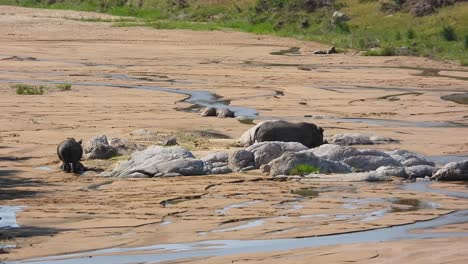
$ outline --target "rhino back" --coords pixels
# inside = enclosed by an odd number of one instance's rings
[[[320,130],[315,124],[307,123],[292,123],[284,121],[278,121],[266,123],[259,127],[256,133],[256,137],[255,137],[258,142],[271,141],[299,142],[308,147],[315,147],[321,145],[323,142],[323,134]]]
[[[73,140],[65,140],[58,145],[57,149],[57,153],[60,159],[64,162],[70,163],[71,162],[76,162],[80,160],[83,154],[83,149],[81,145],[77,142]]]

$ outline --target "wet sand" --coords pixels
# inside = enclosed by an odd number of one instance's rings
[[[2,49],[0,53],[0,160],[0,206],[28,206],[17,213],[19,228],[1,230],[0,243],[18,245],[4,256],[8,261],[114,247],[129,247],[223,239],[273,239],[324,235],[396,225],[434,218],[452,211],[466,208],[466,200],[440,195],[400,189],[399,181],[375,184],[361,183],[307,183],[274,181],[256,171],[240,174],[150,179],[110,179],[93,176],[75,176],[57,171],[56,144],[68,136],[86,140],[98,134],[128,138],[147,145],[153,143],[157,137],[147,139],[133,131],[145,129],[161,134],[204,132],[223,134],[224,138],[198,139],[201,143],[191,146],[195,154],[200,156],[212,150],[229,148],[249,126],[234,119],[203,118],[194,113],[180,110],[191,106],[186,95],[162,90],[128,89],[123,87],[147,86],[208,92],[219,96],[219,103],[256,110],[259,119],[277,118],[310,121],[324,127],[326,136],[348,132],[374,133],[400,140],[398,144],[371,146],[383,149],[401,148],[430,156],[467,155],[468,149],[467,106],[440,99],[445,95],[467,92],[466,68],[422,58],[406,57],[365,57],[350,53],[333,55],[311,55],[311,51],[326,47],[320,44],[289,39],[225,31],[198,32],[182,30],[154,30],[140,27],[118,28],[109,23],[82,22],[69,19],[105,15],[67,11],[42,10],[0,6],[0,30]],[[468,257],[460,248],[466,238],[438,238],[420,240],[334,246],[287,251],[218,257],[191,261],[203,263],[250,262],[271,263],[280,262],[301,263],[313,258],[322,263],[354,261],[375,263],[396,262],[465,262]],[[16,81],[23,83],[74,83],[70,91],[55,91],[35,96],[16,95],[9,86]],[[395,205],[394,198],[436,203],[439,207],[405,211],[408,205]],[[303,197],[290,191],[314,187],[318,197]],[[90,167],[111,168],[112,162],[84,161]],[[440,188],[464,191],[464,185],[436,183]],[[299,46],[299,54],[270,54]],[[466,230],[466,223],[446,227],[452,230]],[[46,165],[54,171],[35,169]],[[387,211],[382,215],[371,213]],[[388,210],[396,207],[404,210]]]

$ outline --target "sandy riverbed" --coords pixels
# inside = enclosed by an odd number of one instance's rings
[[[311,236],[353,231],[430,219],[453,210],[466,209],[466,201],[440,195],[401,190],[398,181],[378,184],[354,183],[307,183],[274,181],[258,172],[213,176],[123,180],[76,176],[60,172],[34,169],[41,166],[56,168],[58,162],[55,152],[56,144],[67,137],[88,139],[98,134],[137,139],[133,131],[145,129],[163,134],[205,132],[221,134],[223,138],[201,139],[203,143],[192,147],[196,155],[200,155],[214,149],[227,149],[250,126],[233,119],[203,118],[194,113],[177,110],[191,105],[181,102],[186,95],[159,91],[119,88],[111,86],[141,85],[212,92],[230,101],[231,105],[255,108],[262,119],[277,118],[311,121],[324,127],[326,136],[347,132],[368,132],[399,139],[399,144],[377,146],[384,149],[401,148],[427,155],[460,155],[468,153],[468,106],[439,99],[444,95],[467,91],[466,68],[422,58],[404,57],[364,57],[352,53],[332,55],[311,55],[311,51],[326,47],[320,44],[295,40],[227,31],[199,32],[180,30],[154,30],[140,27],[118,28],[109,23],[81,22],[70,18],[107,16],[99,14],[0,6],[0,108],[0,190],[0,205],[26,205],[17,217],[21,228],[2,232],[1,242],[18,246],[8,254],[0,256],[13,260],[119,246],[131,247],[157,244],[219,239],[266,239]],[[411,262],[439,263],[443,261],[464,263],[468,256],[460,247],[466,243],[465,237],[324,247],[283,252],[251,254],[212,258],[211,263],[245,262],[252,263],[304,263],[313,258],[322,263],[354,261],[382,263]],[[10,87],[12,82],[27,83],[36,81],[81,83],[87,85],[73,85],[71,91],[56,91],[38,96],[17,96]],[[436,208],[390,212],[369,221],[362,221],[369,213],[406,205],[392,202],[396,198],[428,201],[441,205]],[[312,187],[318,192],[318,197],[300,197],[290,191]],[[273,55],[269,53],[300,46],[300,55]],[[436,187],[465,191],[465,185],[437,183]],[[160,203],[179,197],[179,202],[165,207]],[[466,230],[468,225],[460,224],[449,228]],[[344,214],[353,215],[346,220],[335,217]],[[307,215],[329,215],[318,219]],[[195,259],[194,263],[209,263]],[[93,166],[104,165],[84,162]]]

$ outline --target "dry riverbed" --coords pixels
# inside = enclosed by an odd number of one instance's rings
[[[441,194],[404,189],[401,180],[383,183],[302,183],[294,181],[277,181],[256,171],[223,175],[145,179],[118,179],[66,174],[57,170],[58,162],[55,150],[58,143],[68,137],[87,140],[98,134],[126,138],[145,145],[156,143],[159,135],[175,135],[199,157],[214,150],[233,148],[240,135],[251,126],[233,119],[201,118],[192,104],[229,104],[243,115],[257,115],[256,120],[276,118],[314,122],[324,128],[326,138],[338,133],[357,132],[372,133],[397,139],[399,143],[371,146],[380,149],[400,148],[439,158],[468,155],[468,109],[466,105],[441,99],[444,95],[468,93],[467,68],[423,58],[403,57],[365,57],[352,53],[329,55],[311,55],[313,50],[326,48],[320,44],[289,39],[225,31],[200,32],[181,30],[154,30],[140,27],[126,28],[113,27],[111,23],[83,22],[69,18],[108,16],[100,14],[0,6],[0,108],[0,207],[25,206],[17,211],[18,228],[0,228],[0,244],[17,245],[0,257],[10,261],[117,247],[138,247],[161,244],[217,240],[275,239],[319,236],[399,225],[435,218],[456,210],[467,209],[466,200]],[[467,237],[444,237],[437,238],[297,248],[270,252],[244,252],[207,258],[190,257],[188,263],[306,263],[312,258],[319,263],[344,262],[401,263],[465,263],[468,257],[464,249]],[[53,85],[60,83],[72,83],[70,91],[52,90],[42,95],[17,95],[10,85],[19,83]],[[460,223],[434,228],[431,232],[466,232],[468,224]],[[430,188],[467,192],[465,184],[433,183]],[[86,166],[102,169],[112,168],[114,161],[83,161]],[[299,54],[270,54],[298,46]],[[153,132],[155,137],[145,137],[141,129]],[[169,251],[160,249],[155,254]],[[53,170],[38,169],[45,166]]]

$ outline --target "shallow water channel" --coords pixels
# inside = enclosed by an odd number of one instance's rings
[[[390,227],[340,234],[319,236],[315,237],[282,239],[256,240],[211,240],[189,243],[161,244],[143,247],[131,248],[112,248],[73,254],[32,259],[6,263],[19,263],[68,264],[82,264],[105,263],[121,264],[172,261],[203,257],[235,255],[239,254],[290,250],[302,248],[358,243],[381,242],[417,239],[459,237],[468,236],[468,233],[457,232],[451,233],[432,233],[428,232],[416,233],[411,231],[419,229],[428,229],[451,224],[464,223],[468,222],[468,210],[459,210],[430,220]],[[468,198],[468,192],[455,192],[438,189],[432,189],[429,182],[406,183],[402,188],[406,190],[437,193],[458,198]],[[433,204],[421,204],[419,200],[412,199],[408,200],[396,199],[393,204],[405,206],[397,210],[411,210],[428,206],[432,208]],[[363,201],[349,201],[344,205],[351,206]]]

